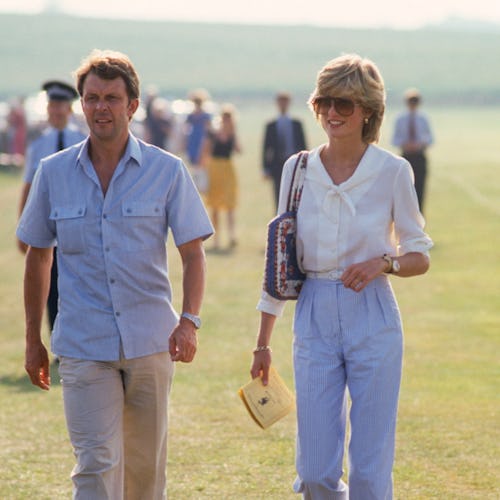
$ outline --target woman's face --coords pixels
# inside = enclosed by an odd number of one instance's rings
[[[329,139],[329,140],[348,139],[362,139],[362,133],[365,120],[369,115],[363,107],[356,102],[349,96],[324,96],[316,99],[315,108],[316,112],[319,116],[319,120]]]

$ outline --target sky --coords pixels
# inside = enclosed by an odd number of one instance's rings
[[[459,18],[474,21],[486,21],[500,24],[500,0],[300,0],[176,0],[172,1],[164,0],[0,0],[0,13],[20,13],[35,14],[48,10],[56,10],[71,14],[91,17],[164,20],[204,22],[222,22],[252,24],[304,24],[342,27],[411,29],[441,23],[450,18]]]

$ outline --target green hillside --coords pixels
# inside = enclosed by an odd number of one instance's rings
[[[59,15],[0,15],[0,57],[2,72],[0,83],[0,97],[33,92],[44,79],[55,76],[69,76],[84,55],[94,48],[113,48],[129,54],[139,70],[144,85],[156,84],[163,93],[183,96],[190,88],[204,86],[219,98],[256,98],[267,96],[278,88],[287,88],[300,97],[309,95],[316,72],[328,60],[344,52],[357,52],[374,60],[380,67],[386,80],[389,101],[398,98],[406,86],[419,86],[429,102],[439,104],[500,103],[500,66],[496,63],[500,58],[500,31],[478,32],[425,29],[411,31],[322,28],[307,26],[284,27],[86,19]]]

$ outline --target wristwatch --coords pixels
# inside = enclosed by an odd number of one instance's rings
[[[384,254],[382,257],[383,260],[387,262],[390,266],[386,273],[398,273],[400,270],[400,264],[398,260],[393,258],[387,254]]]
[[[201,320],[199,316],[194,315],[187,312],[183,312],[181,315],[181,317],[185,318],[192,322],[197,330],[198,329],[201,327]]]

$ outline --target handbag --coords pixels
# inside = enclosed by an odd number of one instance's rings
[[[287,202],[287,210],[274,218],[268,223],[268,228],[265,263],[264,290],[273,297],[280,300],[293,300],[297,299],[306,276],[298,264],[296,248],[296,217],[304,182],[308,157],[308,151],[303,151],[298,154],[294,169]]]

